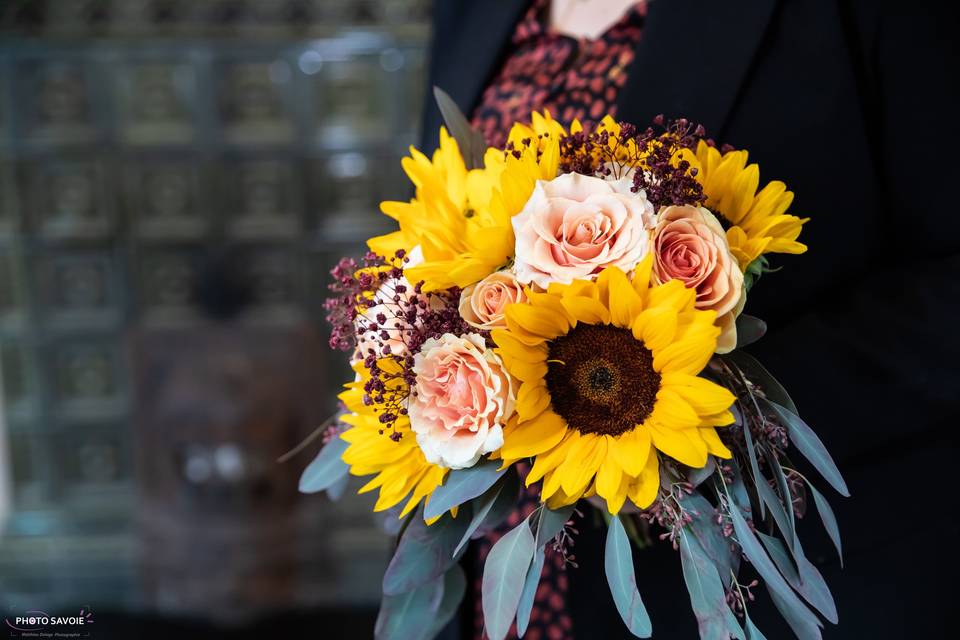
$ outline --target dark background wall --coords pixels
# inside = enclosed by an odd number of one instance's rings
[[[102,635],[113,624],[122,638],[170,628],[182,633],[223,627],[258,634],[284,623],[310,627],[301,616],[320,616],[330,638],[339,623],[369,624],[390,539],[379,532],[368,501],[297,496],[296,479],[315,447],[282,466],[275,461],[335,409],[334,392],[346,374],[340,355],[328,352],[320,315],[327,270],[340,255],[359,251],[362,239],[385,228],[376,204],[409,193],[398,161],[415,138],[423,91],[427,12],[426,0],[7,0],[0,3],[0,373],[2,377],[0,440],[0,603],[7,614],[37,607],[69,612],[82,605],[97,611]]]

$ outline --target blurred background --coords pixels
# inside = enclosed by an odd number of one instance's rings
[[[335,410],[335,392],[347,375],[343,354],[328,351],[321,307],[329,269],[342,254],[358,254],[366,237],[387,228],[377,202],[410,193],[398,161],[416,137],[424,88],[428,0],[0,0],[0,586],[3,616],[37,608],[72,616],[82,606],[95,613],[94,637],[282,637],[287,630],[329,638],[370,638],[390,543],[364,499],[337,501],[296,493],[299,473],[317,451],[316,443],[282,466],[275,462]]]

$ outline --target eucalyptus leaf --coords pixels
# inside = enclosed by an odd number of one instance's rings
[[[749,495],[743,480],[743,473],[738,464],[735,458],[725,461],[729,464],[733,471],[733,482],[728,486],[731,491],[734,503],[743,513],[752,513]]]
[[[821,625],[820,621],[799,600],[795,602],[785,599],[772,589],[768,583],[767,589],[775,606],[784,618],[799,640],[822,640]]]
[[[349,473],[344,473],[344,475],[334,482],[331,486],[326,489],[326,493],[330,500],[336,502],[343,496],[349,483],[350,478]]]
[[[796,531],[795,516],[793,506],[793,497],[790,491],[788,482],[781,465],[776,455],[768,448],[763,448],[764,455],[768,463],[782,499],[782,503],[790,524],[790,540],[796,537]],[[788,535],[785,531],[784,535]]]
[[[495,483],[505,473],[506,469],[501,470],[499,461],[482,461],[472,467],[451,471],[442,485],[436,488],[424,510],[424,519],[431,519],[437,517],[458,506],[481,495]]]
[[[388,595],[396,595],[410,590],[428,582],[442,575],[453,565],[457,557],[453,553],[471,520],[471,508],[464,506],[455,519],[451,514],[446,514],[432,525],[427,525],[421,517],[413,517],[400,539],[398,546],[388,566],[383,579],[383,592]]]
[[[438,609],[444,600],[445,586],[445,579],[439,576],[403,594],[383,596],[374,629],[375,640],[429,640],[429,634]]]
[[[831,540],[836,548],[842,568],[843,564],[842,546],[839,528],[835,515],[826,498],[811,484],[807,481],[807,485],[813,495],[815,504],[826,531]]]
[[[335,484],[349,472],[349,466],[343,462],[341,457],[348,447],[348,443],[338,437],[333,439],[322,448],[316,457],[304,470],[299,481],[299,490],[304,493],[314,493],[327,490]]]
[[[799,594],[828,620],[835,624],[839,621],[834,599],[825,581],[817,568],[806,558],[798,541],[796,541],[792,560],[781,540],[756,532],[759,538],[783,576],[788,582]]]
[[[708,456],[707,462],[705,466],[701,468],[689,468],[687,474],[687,481],[692,484],[695,488],[699,486],[713,475],[717,468],[715,460],[713,456]]]
[[[818,625],[819,621],[813,613],[804,605],[784,578],[740,513],[738,509],[730,509],[730,514],[737,540],[744,554],[771,591],[778,596],[784,606],[790,609],[797,620],[811,620]]]
[[[455,564],[444,576],[443,596],[433,614],[433,619],[427,630],[425,638],[431,639],[438,635],[456,614],[466,591],[466,579],[463,571],[459,565]]]
[[[519,603],[517,614],[517,634],[521,639],[524,635],[528,626],[536,594],[539,584],[545,560],[545,549],[541,547],[536,549],[534,559],[527,572],[523,589]]]
[[[756,342],[765,335],[767,328],[766,322],[761,319],[751,316],[742,313],[736,320],[736,350]]]
[[[787,429],[790,440],[796,448],[800,451],[835,490],[845,497],[851,496],[847,486],[839,470],[825,446],[816,434],[797,414],[775,402],[768,402],[768,404],[778,416]]]
[[[556,536],[561,531],[572,516],[575,506],[571,505],[555,510],[548,508],[544,503],[539,513],[536,535],[536,546],[539,548],[544,546]]]
[[[746,616],[745,623],[745,628],[747,640],[767,640],[765,636],[760,631],[748,616]]]
[[[500,513],[505,510],[494,508],[499,504],[508,503],[511,509],[516,505],[517,483],[516,474],[512,472],[498,481],[473,503],[474,514],[459,543],[453,551],[456,556],[482,526],[491,529],[498,525],[501,520]]]
[[[755,447],[749,423],[745,423],[742,429],[744,437],[750,465],[755,484],[759,487],[760,483],[765,483],[765,480],[760,471],[756,453],[756,447]],[[765,517],[764,501],[761,496],[757,496],[761,498],[758,503],[761,519]]]
[[[725,585],[729,586],[737,567],[736,562],[740,552],[735,551],[731,540],[723,535],[722,529],[715,521],[713,517],[715,509],[703,496],[695,492],[682,498],[681,503],[684,509],[693,518],[686,528],[695,538],[716,568]]]
[[[795,530],[780,499],[762,476],[756,486],[757,491],[762,503],[766,503],[767,507],[779,529],[791,548],[793,548],[793,543],[795,536]]]
[[[486,142],[482,134],[471,126],[469,122],[453,99],[439,87],[434,86],[433,90],[435,99],[444,122],[451,136],[456,140],[467,169],[483,168],[483,157],[487,147]]]
[[[636,637],[647,638],[652,635],[652,624],[637,589],[631,547],[619,515],[615,515],[610,520],[606,539],[604,560],[606,577],[617,609],[629,631]]]
[[[535,551],[535,541],[527,520],[523,520],[519,525],[500,538],[490,551],[484,565],[481,588],[482,607],[485,629],[490,640],[503,640],[506,636],[517,612],[526,579],[526,575]]]
[[[727,603],[724,586],[716,567],[694,536],[685,533],[679,539],[679,547],[683,574],[693,610],[696,617],[701,640],[727,640],[732,637],[744,640],[743,631]]]
[[[501,492],[481,526],[470,536],[475,539],[492,531],[502,524],[516,508],[520,486],[520,482],[515,469],[510,469],[504,479],[505,483]]]
[[[787,408],[795,414],[799,412],[786,390],[772,374],[755,358],[744,350],[738,349],[722,357],[734,363],[750,381],[760,385],[763,389],[765,396]]]

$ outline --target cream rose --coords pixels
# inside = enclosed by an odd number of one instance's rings
[[[512,273],[505,271],[500,271],[491,274],[479,282],[462,290],[459,306],[459,313],[467,323],[476,328],[486,330],[505,328],[504,311],[507,304],[524,302],[526,298],[523,288]]]
[[[476,334],[457,336],[449,333],[426,341],[415,357],[413,370],[417,381],[411,392],[408,408],[410,423],[418,444],[428,461],[441,466],[456,469],[474,466],[481,456],[499,449],[503,444],[503,425],[513,412],[515,404],[514,384],[498,356],[486,347],[484,339]]]
[[[721,351],[730,351],[735,345],[736,337],[735,318],[742,309],[745,298],[743,288],[743,274],[729,248],[725,233],[718,219],[708,209],[689,206],[669,206],[660,211],[654,235],[653,246],[654,256],[653,275],[658,284],[677,278],[687,286],[696,290],[696,308],[716,311],[721,329],[720,346]]]
[[[630,192],[631,181],[625,178],[618,180],[606,180],[569,172],[549,181],[538,181],[531,196],[522,210],[512,221],[516,237],[514,270],[519,282],[545,288],[552,282],[568,283],[597,274],[606,267],[616,266],[626,271],[632,270],[649,250],[648,229],[655,223],[654,208],[643,192],[635,193]]]

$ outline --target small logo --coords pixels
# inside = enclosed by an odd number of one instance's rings
[[[90,607],[82,607],[78,614],[56,615],[37,609],[29,609],[9,615],[4,619],[11,638],[49,637],[58,638],[90,638],[90,627],[95,621]]]

